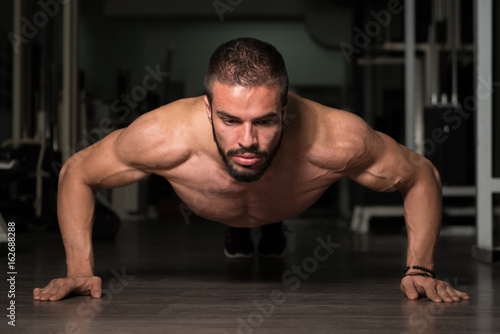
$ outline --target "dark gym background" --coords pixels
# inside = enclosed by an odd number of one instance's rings
[[[17,279],[22,287],[19,315],[31,332],[43,333],[69,319],[85,323],[83,332],[127,332],[142,320],[152,323],[150,330],[229,332],[238,329],[236,319],[253,311],[223,292],[226,283],[251,302],[256,297],[245,287],[233,283],[243,281],[262,293],[266,282],[280,282],[282,272],[308,255],[318,235],[335,234],[343,247],[317,280],[312,279],[301,295],[258,328],[264,333],[278,333],[306,328],[313,332],[326,332],[339,327],[341,332],[420,332],[446,331],[450,322],[456,323],[448,332],[499,332],[497,284],[499,272],[496,264],[500,242],[499,194],[493,194],[492,233],[495,247],[484,252],[470,250],[477,249],[476,186],[481,177],[500,177],[500,119],[498,115],[499,75],[499,2],[493,1],[492,55],[493,65],[490,78],[493,112],[491,137],[492,175],[482,175],[476,170],[478,149],[476,96],[477,80],[476,27],[482,22],[475,17],[478,0],[415,0],[415,38],[416,148],[437,166],[445,186],[443,227],[438,257],[448,280],[459,278],[475,296],[469,307],[432,311],[427,304],[406,304],[397,298],[385,301],[386,291],[397,293],[400,268],[403,264],[406,229],[400,211],[402,204],[400,193],[376,194],[346,179],[333,185],[311,208],[288,223],[290,255],[281,265],[238,265],[223,263],[222,242],[224,227],[195,217],[188,223],[179,208],[182,203],[166,180],[153,175],[135,185],[119,189],[98,191],[94,232],[98,272],[107,283],[112,277],[108,268],[124,265],[138,278],[140,288],[149,289],[149,284],[171,284],[186,293],[201,294],[189,307],[175,292],[161,300],[154,299],[156,292],[147,290],[155,310],[141,318],[137,296],[119,295],[112,305],[134,319],[118,318],[109,307],[90,322],[71,314],[63,321],[49,309],[31,302],[30,289],[64,273],[64,255],[59,236],[56,211],[58,173],[65,159],[116,129],[126,127],[140,115],[172,101],[203,94],[203,78],[209,56],[218,45],[232,38],[251,36],[274,44],[286,59],[291,91],[331,107],[347,110],[363,117],[371,126],[405,145],[405,0],[361,0],[266,1],[96,0],[65,1],[77,5],[75,46],[77,64],[72,73],[75,90],[69,144],[65,140],[65,117],[70,111],[65,108],[65,33],[70,25],[65,25],[63,0],[7,0],[0,9],[0,213],[5,222],[16,221],[18,264],[25,272]],[[362,303],[348,301],[351,297],[364,298],[372,292],[367,286],[361,295],[356,287],[369,281],[372,274],[382,289],[373,293],[387,304],[371,304],[364,309]],[[334,279],[339,285],[319,304],[346,317],[323,318],[316,304]],[[227,315],[219,325],[215,320],[217,312],[197,317],[207,299]],[[22,36],[14,36],[14,3],[22,3]],[[221,295],[223,307],[208,295],[203,283],[212,280]],[[144,89],[144,78],[154,73],[169,73],[154,77],[154,89]],[[15,116],[20,117],[20,142],[13,141]],[[20,73],[13,68],[17,50],[22,50]],[[317,320],[307,326],[297,320],[302,313]],[[22,97],[15,115],[14,94],[17,88]],[[387,214],[368,214],[372,208],[387,208]],[[480,297],[493,312],[485,312],[477,303]],[[360,212],[368,216],[366,225],[358,226]],[[415,314],[426,321],[426,327],[414,324]],[[401,9],[389,15],[390,22],[382,21],[389,8]],[[144,256],[151,257],[151,268],[141,262]],[[162,313],[155,308],[166,303],[170,308]],[[446,140],[433,140],[437,130]],[[348,289],[349,293],[340,302],[337,297]],[[21,86],[14,88],[16,72]],[[388,284],[384,278],[398,272]],[[64,313],[64,306],[55,306],[58,312]],[[1,256],[8,253],[2,242]],[[366,311],[364,320],[356,310]],[[35,318],[36,311],[48,318]],[[175,319],[182,319],[181,324],[171,325]],[[79,305],[70,301],[70,311]],[[124,310],[119,298],[131,309]],[[381,319],[389,319],[387,329]],[[379,313],[388,306],[388,314]]]

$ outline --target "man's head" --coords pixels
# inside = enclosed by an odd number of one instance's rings
[[[258,180],[264,173],[270,165],[280,146],[283,130],[283,124],[286,112],[288,84],[288,78],[283,59],[277,50],[270,44],[250,38],[242,38],[225,43],[216,50],[210,59],[205,81],[206,96],[205,102],[208,118],[212,125],[214,138],[219,152],[230,175],[238,181],[250,182]]]
[[[214,82],[218,82],[230,86],[256,87],[257,86],[275,86],[279,89],[282,105],[286,105],[289,81],[286,67],[283,59],[281,55],[273,45],[253,38],[239,38],[224,43],[217,48],[210,58],[207,71],[204,80],[204,88],[209,101],[211,104],[214,96],[213,89]]]

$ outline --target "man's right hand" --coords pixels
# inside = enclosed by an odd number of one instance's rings
[[[71,277],[52,279],[47,286],[43,288],[35,288],[33,291],[33,296],[34,300],[47,301],[56,301],[62,299],[71,293],[74,293],[80,295],[90,295],[94,298],[101,298],[102,286],[102,279],[96,276],[73,276]]]

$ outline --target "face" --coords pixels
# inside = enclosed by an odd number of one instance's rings
[[[283,128],[282,124],[286,113],[286,107],[281,104],[279,89],[275,87],[261,86],[254,87],[228,86],[215,81],[213,88],[213,100],[211,105],[205,96],[205,105],[208,117],[212,125],[214,138],[219,152],[229,174],[238,181],[251,182],[258,180],[267,169],[278,151],[281,140]]]

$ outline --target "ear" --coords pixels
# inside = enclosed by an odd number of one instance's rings
[[[207,115],[209,122],[212,123],[212,109],[209,101],[207,95],[205,95],[204,98],[204,102]]]

